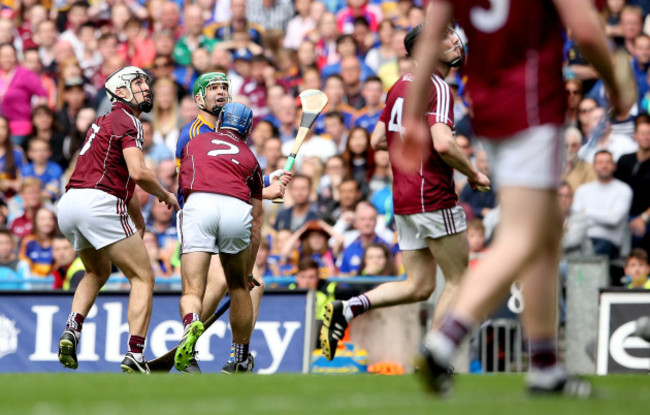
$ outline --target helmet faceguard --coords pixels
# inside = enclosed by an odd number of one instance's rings
[[[202,75],[194,82],[193,92],[198,108],[218,117],[219,115],[225,105],[231,102],[230,88],[230,84],[229,80],[225,74],[220,72],[210,72]],[[215,85],[221,85],[226,92],[226,96],[217,96],[211,97],[207,95]],[[215,102],[211,105],[206,103],[211,100]]]
[[[107,79],[105,83],[105,87],[108,97],[111,102],[123,102],[135,109],[145,112],[150,112],[153,107],[154,95],[149,75],[141,69],[133,66],[129,66],[121,69],[111,74]],[[139,78],[143,78],[150,90],[145,91],[140,88],[134,91],[132,88],[133,81]],[[117,89],[124,88],[128,93],[128,97],[124,98],[117,95]],[[135,98],[136,94],[142,94],[142,102],[137,103]],[[145,99],[147,93],[150,100]]]

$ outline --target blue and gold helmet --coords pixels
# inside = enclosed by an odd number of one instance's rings
[[[245,138],[248,134],[252,125],[253,117],[252,110],[246,106],[240,103],[229,103],[224,106],[219,115],[219,129],[229,129],[237,132]]]

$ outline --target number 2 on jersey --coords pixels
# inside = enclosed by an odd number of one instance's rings
[[[100,129],[100,127],[94,123],[91,125],[92,133],[88,139],[85,143],[83,147],[80,151],[79,155],[82,156],[89,150],[92,143],[97,133]]]
[[[402,97],[398,97],[395,101],[392,108],[388,128],[389,131],[393,132],[397,132],[401,135],[404,129],[402,125],[402,120],[403,106],[404,100]]]
[[[239,148],[235,145],[226,141],[221,140],[217,139],[214,139],[210,142],[216,145],[224,145],[229,148],[224,149],[220,149],[212,150],[207,153],[208,156],[231,155],[237,154],[240,152]]]

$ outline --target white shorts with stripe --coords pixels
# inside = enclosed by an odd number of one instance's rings
[[[131,236],[136,233],[136,227],[129,216],[126,203],[115,196],[101,190],[93,189],[69,189],[61,198],[57,206],[59,226],[62,232],[74,247],[75,251],[80,251],[91,247],[97,250]]]
[[[395,215],[398,234],[398,243],[401,250],[415,250],[427,248],[426,238],[436,239],[465,231],[467,226],[464,210],[459,206],[441,209],[431,212],[419,213],[407,215]]]
[[[492,187],[519,187],[539,189],[554,189],[558,187],[561,181],[564,156],[563,135],[563,127],[549,124],[530,128],[501,141],[481,140],[490,162],[492,174]]]
[[[211,193],[192,193],[187,200],[180,214],[181,253],[202,252],[235,254],[242,251],[248,247],[251,241],[252,215],[252,205],[234,197]]]

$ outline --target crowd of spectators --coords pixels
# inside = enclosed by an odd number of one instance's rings
[[[398,78],[416,67],[405,54],[403,40],[407,31],[425,20],[420,0],[386,0],[90,0],[18,0],[2,2],[0,21],[0,289],[21,288],[21,279],[54,275],[54,288],[72,289],[79,280],[79,262],[58,233],[55,208],[93,121],[111,108],[103,86],[108,74],[126,65],[140,66],[151,74],[155,96],[154,110],[143,116],[144,153],[164,187],[175,192],[178,180],[173,155],[180,130],[198,114],[191,92],[194,80],[206,70],[227,73],[232,100],[249,105],[256,117],[249,143],[266,174],[283,167],[301,116],[297,95],[307,88],[323,89],[330,100],[302,147],[295,164],[295,173],[282,206],[265,202],[265,228],[256,264],[265,276],[291,276],[317,267],[319,277],[400,274],[402,270],[392,211],[391,171],[388,153],[370,148],[370,136],[381,112],[386,92]],[[635,262],[650,248],[650,134],[648,70],[650,63],[650,1],[607,0],[602,19],[613,45],[626,48],[639,90],[639,101],[629,116],[611,120],[607,115],[607,98],[596,73],[567,35],[565,48],[567,111],[565,186],[561,188],[560,203],[565,208],[567,237],[564,254],[604,254],[615,260],[635,251]],[[137,194],[148,226],[144,238],[157,279],[177,275],[180,266],[175,214],[139,188]],[[470,188],[461,174],[455,174],[456,190],[468,217],[472,262],[489,246],[499,215],[497,192],[480,193]],[[454,96],[456,140],[480,171],[489,175],[489,161],[472,131],[462,73],[454,70],[447,79]]]

